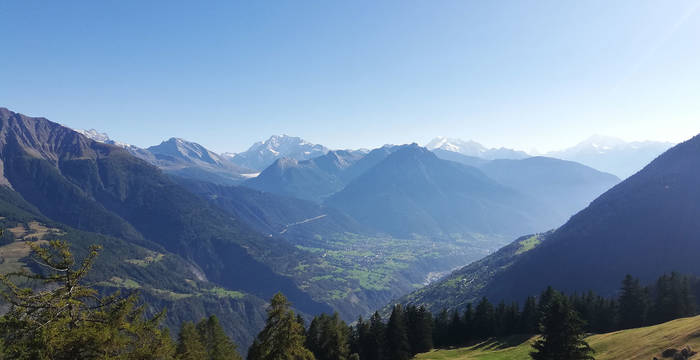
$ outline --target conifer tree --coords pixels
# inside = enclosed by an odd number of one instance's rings
[[[213,315],[208,318],[201,321],[197,324],[197,329],[202,343],[205,347],[207,354],[207,358],[210,360],[242,360],[241,356],[238,354],[236,345],[225,333],[216,316]]]
[[[366,357],[362,357],[363,360],[385,360],[385,349],[387,345],[386,332],[386,328],[379,313],[375,312],[369,320],[369,330],[364,347]]]
[[[531,352],[530,356],[535,360],[590,360],[594,359],[591,355],[593,351],[590,347],[583,339],[583,323],[576,312],[566,298],[562,295],[555,292],[549,292],[548,303],[542,310],[543,314],[540,325],[541,338],[536,341],[532,346],[535,351]]]
[[[200,335],[195,326],[192,322],[184,322],[181,326],[180,332],[178,338],[176,353],[176,359],[181,360],[206,360],[208,356],[205,346],[202,342]]]
[[[484,339],[493,336],[494,332],[494,308],[492,304],[484,297],[479,303],[476,308],[475,313],[475,317],[474,321],[475,327],[475,338],[480,339]]]
[[[393,309],[389,320],[387,324],[387,339],[386,360],[407,360],[411,358],[406,326],[401,305],[396,304]]]
[[[433,326],[432,314],[422,305],[417,311],[417,316],[415,322],[416,329],[414,332],[414,339],[411,340],[413,354],[421,353],[430,351],[433,347],[433,340],[432,336],[433,332],[432,326]]]
[[[305,339],[303,327],[297,321],[294,312],[289,309],[290,304],[287,300],[281,293],[277,293],[273,297],[267,310],[268,317],[264,328],[258,335],[255,341],[251,347],[247,358],[250,360],[308,360],[315,359],[313,355],[304,345]]]
[[[437,347],[445,347],[449,345],[449,335],[448,331],[449,323],[449,315],[447,309],[442,309],[440,313],[436,317],[434,321],[433,332],[434,345]]]
[[[83,284],[86,277],[100,251],[98,246],[91,247],[86,258],[77,265],[67,243],[60,241],[52,241],[44,247],[29,242],[32,252],[30,257],[37,266],[36,272],[21,271],[0,275],[0,294],[10,306],[9,311],[0,318],[0,342],[4,344],[3,352],[6,358],[35,359],[171,359],[174,351],[168,332],[160,327],[164,311],[150,319],[144,318],[144,307],[137,305],[138,299],[136,295],[121,297],[119,292],[102,298],[97,291]],[[30,285],[40,286],[42,291],[35,291]],[[25,284],[26,288],[20,287],[18,283]]]
[[[463,340],[462,333],[463,323],[458,310],[454,310],[451,315],[449,323],[447,333],[448,331],[448,344],[451,346],[456,346],[461,345]]]
[[[647,310],[647,303],[646,294],[639,284],[639,280],[634,278],[628,274],[623,281],[622,285],[621,294],[619,298],[619,308],[618,312],[619,316],[619,329],[626,329],[640,327],[646,324]]]
[[[315,356],[317,360],[347,360],[350,350],[348,341],[349,334],[349,330],[346,324],[340,319],[338,314],[334,313],[333,317],[325,314],[315,317],[312,321],[308,330],[306,341],[306,346]]]
[[[520,332],[526,334],[535,334],[538,330],[539,314],[535,297],[529,296],[526,300],[520,318]]]
[[[462,341],[465,345],[474,339],[474,333],[475,329],[474,322],[474,312],[473,307],[471,303],[469,303],[466,308],[462,317],[463,329]]]

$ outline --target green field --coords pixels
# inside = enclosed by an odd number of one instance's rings
[[[620,331],[590,336],[586,339],[596,352],[594,355],[597,360],[611,360],[615,359],[638,360],[649,360],[654,357],[661,358],[661,351],[670,348],[680,349],[689,346],[696,351],[700,348],[700,316],[695,317],[680,319],[654,326]],[[490,341],[465,348],[446,350],[437,350],[418,355],[415,359],[432,360],[470,360],[474,359],[487,360],[529,360],[530,344],[533,340],[513,337],[499,341]],[[691,359],[700,359],[700,355],[696,355]]]

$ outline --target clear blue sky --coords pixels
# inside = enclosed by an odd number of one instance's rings
[[[648,139],[681,141],[700,131],[700,0],[508,1],[325,1],[52,1],[4,0],[0,2],[0,105],[29,115],[42,116],[75,128],[94,128],[109,133],[112,138],[140,146],[153,145],[172,135],[196,141],[216,151],[240,151],[271,134],[288,133],[335,148],[371,147],[387,143],[426,142],[438,134],[480,141],[486,145],[545,150],[569,146],[597,132],[630,140]]]

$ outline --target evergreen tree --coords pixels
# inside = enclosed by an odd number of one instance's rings
[[[512,305],[507,306],[505,313],[504,320],[504,335],[509,335],[516,334],[519,332],[520,314],[518,302],[514,302],[510,304]]]
[[[537,306],[537,302],[535,297],[529,296],[526,300],[520,318],[520,332],[524,334],[535,334],[538,330],[539,315]]]
[[[462,344],[462,333],[463,323],[458,310],[454,310],[451,315],[449,323],[447,333],[448,331],[448,345],[453,346],[458,346]]]
[[[484,297],[479,303],[476,308],[475,313],[474,321],[475,329],[475,339],[485,339],[494,335],[494,327],[495,319],[494,308],[492,304]]]
[[[347,360],[350,351],[350,347],[348,342],[349,330],[346,324],[340,319],[338,314],[334,312],[334,316],[330,316],[323,314],[314,318],[311,323],[308,332],[306,340],[306,346],[315,356],[317,360]]]
[[[434,345],[437,347],[445,347],[449,345],[449,334],[448,330],[449,324],[449,315],[447,309],[442,309],[440,313],[437,316],[434,321],[433,332]]]
[[[647,310],[647,304],[646,293],[639,284],[639,280],[634,278],[628,273],[622,283],[621,294],[619,298],[618,320],[620,329],[626,329],[640,327],[646,324]]]
[[[422,305],[417,311],[417,317],[415,324],[416,329],[414,332],[414,339],[411,340],[412,346],[412,353],[414,354],[426,352],[430,351],[433,347],[433,339],[432,335],[433,331],[432,327],[433,325],[432,314]]]
[[[236,345],[225,333],[216,316],[213,315],[208,318],[199,322],[197,325],[197,329],[202,343],[205,347],[207,354],[207,358],[210,360],[242,360],[241,356],[238,354]]]
[[[248,360],[307,360],[314,359],[313,355],[304,345],[305,339],[303,327],[297,322],[293,311],[289,309],[290,304],[287,300],[281,293],[277,293],[271,300],[270,305],[267,311],[268,316],[265,327],[258,335],[254,343],[249,350]]]
[[[363,319],[361,315],[357,321],[356,325],[352,330],[350,336],[350,350],[351,354],[356,354],[363,359],[367,356],[364,349],[366,344],[369,331],[369,326]]]
[[[385,360],[385,350],[387,346],[386,332],[386,328],[379,313],[375,312],[369,320],[369,330],[364,347],[364,352],[366,357],[362,357],[363,360]]]
[[[585,360],[594,359],[591,355],[593,351],[590,347],[583,339],[583,323],[576,312],[563,295],[553,292],[549,292],[547,300],[548,304],[542,309],[543,315],[540,324],[541,338],[536,341],[533,345],[534,351],[529,354],[535,360]]]
[[[474,337],[474,312],[473,307],[471,303],[469,303],[466,308],[462,317],[463,328],[462,343],[466,344],[470,343]]]
[[[10,306],[9,311],[0,318],[0,343],[4,344],[3,352],[6,358],[17,359],[171,359],[173,354],[173,345],[168,332],[160,327],[164,311],[150,319],[143,318],[144,306],[137,306],[138,298],[134,295],[123,297],[118,293],[105,297],[100,296],[95,289],[82,285],[101,249],[96,246],[91,247],[86,258],[77,266],[66,242],[52,240],[47,246],[41,247],[35,243],[28,243],[32,250],[31,257],[37,265],[37,273],[30,273],[26,270],[0,275],[1,295]],[[32,289],[33,285],[43,290],[39,292]],[[26,288],[19,287],[18,283],[26,284]]]
[[[387,360],[407,360],[411,358],[406,326],[401,305],[396,304],[393,309],[387,324],[386,336],[387,340],[386,357]]]
[[[178,339],[176,354],[176,359],[181,360],[207,360],[207,352],[205,347],[201,340],[201,338],[194,324],[190,322],[184,322],[181,327]]]

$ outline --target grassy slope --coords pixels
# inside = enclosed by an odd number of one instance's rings
[[[700,316],[680,319],[654,326],[620,331],[590,336],[586,339],[596,352],[594,356],[598,360],[626,359],[633,360],[642,359],[646,360],[651,359],[655,356],[661,358],[661,351],[670,348],[681,348],[688,346],[694,349],[700,348]],[[466,348],[447,350],[439,350],[418,355],[415,359],[432,360],[470,360],[474,359],[487,360],[514,360],[529,359],[530,345],[532,339],[524,339],[510,338],[500,342],[487,342]],[[692,358],[700,358],[699,354]]]

